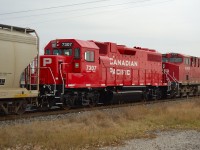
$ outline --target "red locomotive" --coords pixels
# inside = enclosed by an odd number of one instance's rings
[[[120,97],[133,97],[136,91],[140,91],[145,99],[160,99],[166,97],[184,96],[192,93],[196,95],[199,91],[198,86],[200,82],[200,78],[198,76],[200,63],[199,58],[190,57],[179,54],[162,54],[154,50],[140,47],[129,48],[123,45],[118,45],[114,43],[108,42],[85,41],[73,39],[58,39],[49,42],[45,49],[45,55],[40,56],[40,94],[42,106],[51,106],[56,104],[68,106],[84,105],[95,105],[99,103],[110,103],[117,99],[120,100]]]
[[[170,91],[170,93],[171,97],[180,96],[180,97],[184,96],[195,95],[199,95],[200,87],[200,75],[199,77],[200,71],[200,58],[196,57],[190,56],[174,53],[166,53],[168,54],[163,54],[163,70],[165,75],[164,79],[168,84],[168,91]]]

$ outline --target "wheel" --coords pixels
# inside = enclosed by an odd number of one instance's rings
[[[158,100],[162,99],[162,93],[158,88],[156,91],[156,100]]]
[[[91,100],[90,98],[89,107],[91,107],[91,108],[96,106],[97,105],[96,101],[92,98]]]
[[[95,107],[97,104],[99,100],[99,96],[98,92],[92,92],[94,93],[89,93],[87,97],[89,101],[89,107]]]
[[[142,94],[143,100],[145,102],[150,100],[150,96],[149,92],[145,90],[144,92],[143,90],[143,96]]]
[[[49,110],[49,104],[48,97],[46,96],[42,96],[39,98],[39,102],[38,109],[41,111],[45,111]]]
[[[71,109],[73,107],[75,107],[75,102],[77,98],[77,97],[72,94],[68,93],[68,94],[62,96],[62,100],[63,104],[62,108],[66,110]]]

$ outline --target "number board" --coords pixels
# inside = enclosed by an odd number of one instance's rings
[[[62,45],[62,47],[72,47],[73,43],[65,42],[63,42]]]

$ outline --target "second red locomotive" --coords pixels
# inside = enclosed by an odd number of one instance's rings
[[[163,54],[163,67],[164,79],[168,84],[168,91],[170,91],[170,96],[172,97],[181,96],[179,97],[194,95],[194,96],[199,95],[200,87],[200,58],[186,55],[174,53],[166,53],[168,54]]]

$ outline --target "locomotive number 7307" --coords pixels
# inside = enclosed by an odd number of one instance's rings
[[[86,65],[86,72],[96,72],[96,70],[97,66],[90,65]]]

